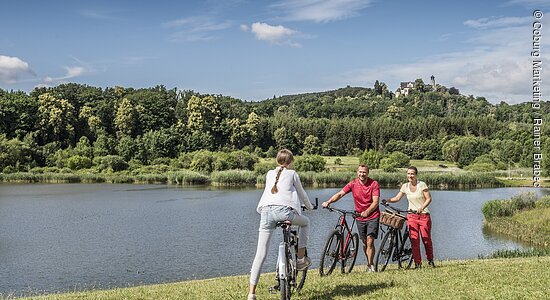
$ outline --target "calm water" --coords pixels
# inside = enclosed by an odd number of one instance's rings
[[[23,294],[99,288],[119,287],[248,273],[255,253],[259,215],[254,211],[262,190],[256,189],[234,189],[194,188],[151,185],[71,184],[0,184],[0,294]],[[459,259],[474,258],[501,249],[524,248],[520,244],[484,233],[482,229],[482,217],[481,208],[484,202],[493,199],[504,199],[525,191],[534,191],[540,195],[548,192],[540,189],[501,188],[466,191],[432,191],[434,200],[431,206],[435,254],[437,259]],[[337,221],[337,214],[322,209],[306,213],[312,221],[309,251],[316,269],[325,237]],[[272,246],[263,270],[270,271],[274,269],[276,245],[280,240],[280,232],[272,240]],[[327,199],[339,189],[307,189],[310,198]],[[349,194],[334,206],[352,210],[353,200]],[[398,190],[383,189],[382,198],[392,197]],[[361,254],[357,263],[364,264],[365,258]],[[401,207],[407,203],[404,197]]]

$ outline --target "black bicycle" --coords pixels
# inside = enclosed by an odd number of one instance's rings
[[[340,215],[338,222],[334,229],[327,238],[321,257],[319,272],[321,277],[332,273],[338,261],[341,261],[341,273],[350,273],[354,266],[357,256],[357,252],[359,248],[359,237],[357,233],[352,233],[358,214],[354,211],[349,211],[331,207],[324,207],[329,210],[338,212]],[[350,227],[348,224],[346,218],[349,214],[353,219]]]
[[[411,267],[412,261],[412,248],[408,226],[406,226],[406,216],[400,214],[403,213],[416,213],[416,211],[408,210],[401,210],[388,204],[384,200],[381,205],[385,206],[386,212],[381,212],[380,223],[385,226],[381,227],[384,234],[375,259],[375,269],[378,273],[384,271],[390,261],[397,262],[399,268],[403,268],[407,269]]]

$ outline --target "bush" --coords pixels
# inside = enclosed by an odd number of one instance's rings
[[[254,166],[254,173],[257,175],[263,175],[267,174],[268,171],[273,169],[278,165],[274,162],[262,162],[260,163],[256,163]]]
[[[230,169],[234,169],[253,170],[254,168],[255,163],[258,162],[258,157],[248,152],[240,150],[241,151],[235,151],[230,153],[229,155]]]
[[[494,164],[483,162],[477,162],[465,167],[464,170],[476,172],[491,172],[496,170],[496,168]]]
[[[305,155],[303,156],[297,157],[295,162],[294,164],[297,171],[308,172],[306,171],[323,172],[325,169],[326,162],[324,158],[319,155]]]
[[[395,171],[396,168],[402,167],[406,167],[408,166],[410,162],[410,157],[405,154],[401,152],[397,151],[391,154],[387,157],[382,159],[380,162],[380,166],[383,170],[387,172],[391,172]]]
[[[67,163],[68,168],[72,170],[77,170],[90,168],[92,165],[92,160],[88,157],[83,156],[79,155],[75,155],[68,158]]]
[[[123,158],[123,157],[115,155],[106,155],[108,156],[97,157],[93,160],[99,171],[108,171],[115,172],[122,171],[128,169],[129,165],[128,164]]]
[[[202,150],[195,152],[195,154],[194,154],[191,162],[189,168],[194,171],[204,172],[208,172],[209,173],[213,171],[215,158],[213,152],[206,150]]]
[[[380,167],[380,163],[382,158],[383,157],[381,153],[375,150],[371,149],[372,150],[365,150],[363,153],[359,158],[359,163],[367,165],[371,169],[377,169]]]

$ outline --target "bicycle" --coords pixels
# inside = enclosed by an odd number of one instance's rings
[[[328,237],[321,256],[319,272],[321,276],[330,275],[333,271],[338,261],[341,261],[341,273],[350,273],[354,266],[357,256],[357,250],[359,247],[359,237],[357,233],[352,233],[354,227],[356,223],[356,217],[359,215],[354,211],[349,211],[327,206],[326,209],[340,213],[340,216],[337,224]],[[351,227],[347,224],[346,215],[351,215],[353,219]]]
[[[402,210],[387,204],[384,200],[380,203],[385,206],[386,212],[381,212],[380,223],[386,227],[386,231],[382,228],[385,232],[375,259],[375,270],[378,272],[383,272],[386,268],[390,260],[393,262],[397,262],[399,268],[410,269],[412,262],[412,248],[408,226],[405,225],[406,217],[399,213],[416,213],[416,211],[410,210]]]
[[[297,270],[298,250],[298,245],[299,235],[298,237],[299,228],[293,229],[290,221],[280,221],[282,222],[277,222],[276,227],[281,227],[283,234],[283,241],[279,244],[276,268],[276,285],[269,288],[269,293],[277,293],[278,290],[281,296],[281,300],[289,300],[293,294],[299,293],[305,282],[308,268],[301,270]],[[317,209],[318,205],[318,200],[316,197],[316,203],[313,207],[313,209]],[[307,249],[305,255],[307,257]]]

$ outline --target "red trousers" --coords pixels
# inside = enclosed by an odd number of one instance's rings
[[[412,246],[413,258],[415,264],[420,264],[422,261],[420,246],[420,237],[422,237],[422,240],[426,254],[427,260],[433,260],[433,249],[431,235],[432,222],[429,214],[408,214],[407,218],[411,241]]]

